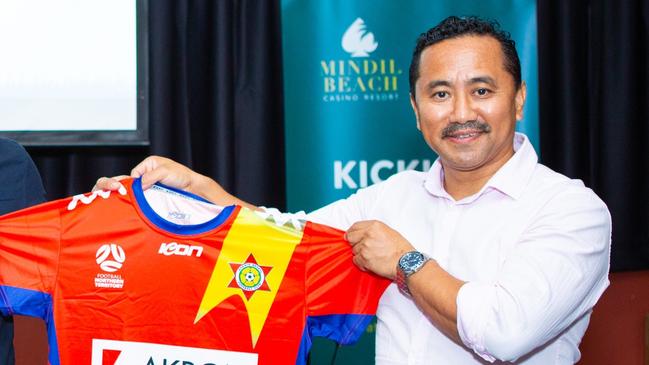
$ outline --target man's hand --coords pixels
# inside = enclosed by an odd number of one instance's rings
[[[405,253],[415,249],[403,236],[380,221],[372,221],[362,221],[354,224],[346,231],[346,238],[352,246],[354,255],[353,262],[362,270],[367,270],[394,281],[396,274],[396,268],[399,258]]]
[[[413,300],[435,326],[459,344],[461,343],[457,328],[457,297],[459,290],[464,283],[446,272],[439,266],[435,260],[430,260],[415,274],[408,278],[408,284]],[[396,267],[399,259],[405,252],[416,250],[403,236],[380,221],[361,221],[352,225],[346,233],[346,237],[353,247],[354,257],[354,262],[360,269],[370,271],[394,281],[396,276]]]
[[[130,177],[136,178],[142,177],[142,188],[145,190],[157,182],[176,188],[189,191],[192,186],[200,183],[202,176],[190,169],[170,159],[158,156],[149,156],[132,169]],[[119,181],[130,176],[121,175],[110,178],[106,177],[99,178],[92,190],[117,190],[122,185]]]
[[[130,176],[126,175],[118,175],[120,176],[108,177],[100,177],[96,182],[92,189],[93,192],[99,190],[116,191],[124,188],[120,181]]]
[[[158,156],[149,156],[132,169],[130,176],[136,178],[141,177],[142,185],[142,189],[147,189],[158,182],[168,186],[183,190],[191,191],[193,187],[200,183],[204,177],[185,166],[170,159]]]

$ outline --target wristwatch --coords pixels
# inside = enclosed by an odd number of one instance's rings
[[[399,290],[407,297],[411,297],[411,294],[407,284],[407,278],[419,271],[430,258],[426,255],[418,251],[411,251],[402,255],[399,260],[397,266],[396,284],[397,284]]]

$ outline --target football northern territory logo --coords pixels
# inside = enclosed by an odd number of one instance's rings
[[[118,274],[116,272],[121,269],[126,259],[126,255],[124,249],[119,245],[115,243],[107,243],[100,246],[95,255],[95,260],[99,267],[103,272],[99,273],[95,276],[94,283],[96,288],[108,288],[121,289],[124,285],[124,279]]]
[[[106,272],[115,272],[121,268],[126,258],[125,253],[122,247],[113,243],[103,245],[96,251],[96,261],[102,270]]]
[[[241,298],[246,309],[249,322],[253,347],[255,346],[266,321],[271,307],[274,302],[295,248],[301,242],[303,231],[289,228],[267,221],[248,209],[242,209],[233,223],[223,243],[221,250],[197,312],[194,323],[197,323],[213,309],[229,298],[235,296]]]
[[[372,57],[372,53],[378,50],[379,44],[375,36],[375,32],[368,30],[368,26],[363,18],[357,17],[345,30],[338,44],[349,54],[349,58],[320,59],[320,67],[322,79],[323,91],[322,101],[328,102],[391,101],[399,99],[400,84],[403,74],[395,59],[390,57]],[[392,53],[390,49],[382,46],[381,54]]]

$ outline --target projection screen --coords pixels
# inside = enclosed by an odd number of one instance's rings
[[[146,0],[0,0],[0,43],[2,50],[0,61],[0,134],[17,140],[26,145],[75,145],[120,144],[141,145],[148,144],[148,88],[147,15]]]

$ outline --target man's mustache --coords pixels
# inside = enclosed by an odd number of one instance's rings
[[[491,127],[486,123],[475,120],[471,120],[463,123],[455,122],[451,123],[446,127],[442,130],[442,138],[445,138],[451,136],[456,133],[465,130],[480,131],[478,132],[488,133],[491,131]]]

